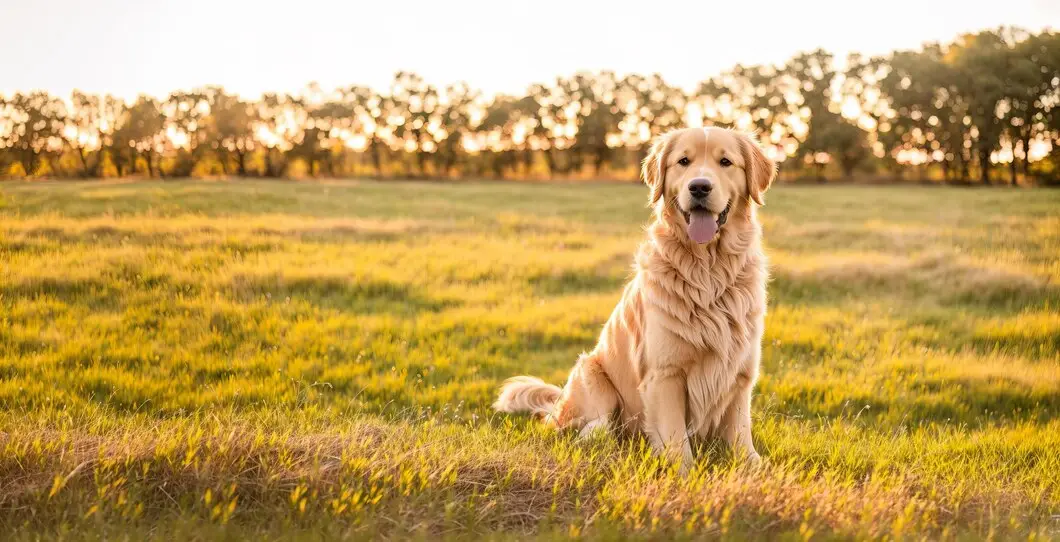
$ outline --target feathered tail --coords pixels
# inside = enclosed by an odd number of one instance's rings
[[[552,413],[554,406],[562,394],[562,388],[546,383],[539,378],[528,376],[518,376],[506,380],[502,386],[499,398],[493,405],[494,409],[501,412],[530,412],[536,415],[546,416]]]

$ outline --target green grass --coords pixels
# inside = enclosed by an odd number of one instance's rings
[[[561,384],[578,353],[589,348],[617,300],[647,217],[644,187],[633,185],[209,182],[11,183],[0,185],[0,530],[3,539],[393,539],[568,537],[617,538],[1060,538],[1060,191],[908,187],[776,187],[761,214],[773,269],[761,381],[754,398],[755,444],[770,463],[760,470],[742,469],[717,442],[697,442],[698,463],[687,478],[651,455],[642,439],[598,438],[590,443],[547,431],[525,418],[494,415],[488,409],[500,380],[527,372]]]

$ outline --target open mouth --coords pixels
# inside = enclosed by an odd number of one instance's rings
[[[716,215],[702,205],[697,205],[693,207],[688,211],[681,210],[685,219],[689,237],[695,242],[699,244],[705,243],[713,239],[719,230],[725,223],[731,207],[732,200],[729,200],[723,210]]]

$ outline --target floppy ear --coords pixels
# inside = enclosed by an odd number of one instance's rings
[[[661,199],[664,193],[664,184],[666,164],[666,155],[669,149],[669,143],[670,139],[669,134],[664,134],[656,138],[648,155],[643,161],[641,174],[645,183],[650,189],[650,202],[653,206]]]
[[[761,148],[751,136],[744,134],[740,134],[740,140],[744,159],[748,193],[752,200],[760,206],[764,204],[763,194],[769,187],[776,177],[776,164],[764,154]]]

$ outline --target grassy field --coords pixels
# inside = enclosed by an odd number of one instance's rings
[[[590,442],[546,431],[525,418],[494,415],[488,410],[498,384],[507,376],[530,372],[560,384],[578,353],[590,347],[618,297],[648,213],[642,186],[318,182],[189,182],[0,183],[0,534],[0,539],[297,539],[581,537],[835,539],[859,538],[1060,539],[1060,191],[907,187],[776,187],[762,213],[773,271],[762,374],[754,399],[755,445],[770,463],[759,471],[743,468],[716,442],[697,442],[698,463],[687,478],[653,457],[642,440],[601,436]]]

